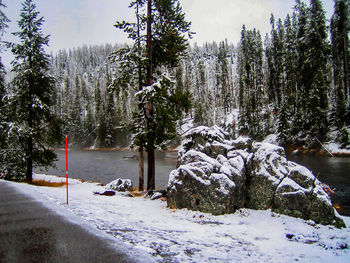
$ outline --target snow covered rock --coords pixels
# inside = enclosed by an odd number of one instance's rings
[[[129,191],[133,189],[133,185],[131,180],[129,179],[123,179],[119,178],[107,184],[105,187],[106,190],[112,190],[122,192]]]
[[[224,143],[229,136],[221,129],[217,125],[211,128],[204,126],[199,126],[189,130],[189,131],[184,134],[184,138],[182,146],[182,151],[180,151],[180,156],[182,152],[186,152],[191,149],[197,150],[202,152],[211,157],[215,158],[220,154],[227,154],[228,148],[232,148],[232,147]]]
[[[210,164],[206,165],[202,165],[201,163],[196,163],[196,165],[181,165],[178,169],[171,171],[169,184],[170,188],[168,192],[168,203],[169,207],[178,208],[186,208],[211,213],[217,215],[236,211],[235,210],[233,198],[226,198],[229,196],[234,196],[235,189],[235,185],[233,181],[229,179],[227,175],[220,173],[214,173],[213,168]]]
[[[310,206],[309,198],[310,194],[310,189],[309,191],[296,183],[292,180],[286,176],[283,180],[278,187],[274,196],[273,205],[273,211],[279,213],[288,215],[296,217],[308,219],[309,210]]]
[[[285,157],[284,148],[267,143],[254,143],[253,148],[253,157],[249,163],[250,174],[249,175],[249,188],[247,194],[247,207],[254,209],[267,209],[271,207],[276,189],[283,179],[288,173],[288,162]]]
[[[153,200],[159,199],[163,196],[162,193],[158,192],[155,192],[151,197],[150,199]]]
[[[333,207],[331,202],[322,185],[308,169],[295,163],[287,161],[283,148],[269,143],[262,143],[254,142],[250,139],[241,137],[235,140],[228,140],[226,135],[217,127],[213,129],[201,126],[190,130],[185,135],[184,142],[178,157],[178,167],[170,173],[168,187],[168,206],[172,208],[186,208],[211,213],[215,215],[235,212],[237,209],[245,207],[255,209],[271,209],[275,212],[314,221],[323,224],[332,224],[342,228],[344,223]]]

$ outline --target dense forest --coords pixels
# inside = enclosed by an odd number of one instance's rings
[[[349,42],[348,38],[349,26],[349,7],[347,1],[336,1],[334,14],[328,25],[321,1],[311,1],[310,6],[297,0],[294,12],[282,20],[271,15],[271,32],[263,37],[258,30],[242,27],[240,42],[236,45],[224,41],[219,43],[214,42],[201,45],[188,45],[187,55],[176,68],[170,69],[170,74],[176,82],[176,88],[191,92],[192,99],[192,110],[182,118],[192,118],[195,124],[213,125],[225,123],[225,119],[234,109],[239,108],[239,121],[229,126],[234,133],[248,135],[259,140],[270,134],[278,134],[280,144],[316,145],[319,141],[337,141],[344,147],[349,145]],[[83,47],[68,51],[62,50],[52,58],[52,72],[58,80],[56,84],[56,112],[70,123],[66,127],[75,144],[100,147],[120,145],[127,145],[130,141],[128,128],[133,120],[132,113],[137,105],[133,90],[117,89],[108,89],[112,80],[118,73],[118,63],[110,59],[109,55],[122,46],[106,46]]]
[[[132,114],[137,105],[133,89],[126,90],[121,88],[116,90],[111,88],[111,82],[118,70],[118,66],[112,62],[109,55],[122,46],[107,44],[103,46],[82,47],[67,51],[63,50],[52,57],[51,72],[57,78],[55,98],[56,102],[55,111],[61,118],[67,121],[66,132],[71,138],[74,144],[82,146],[108,147],[119,146],[127,146],[130,142],[130,135],[129,128],[133,120]],[[200,47],[196,45],[188,47],[187,51],[188,55],[186,59],[182,60],[180,65],[169,72],[174,79],[177,89],[188,90],[192,93],[193,111],[182,118],[194,118],[194,123],[209,125],[219,124],[224,117],[237,106],[237,99],[235,87],[235,54],[236,50],[233,45],[226,42],[217,43],[213,42]]]
[[[50,165],[56,156],[48,149],[62,141],[62,134],[68,134],[72,146],[83,147],[110,147],[135,145],[151,154],[155,147],[164,148],[174,141],[174,137],[183,123],[195,125],[221,125],[234,136],[243,135],[259,140],[271,134],[276,134],[280,145],[301,145],[311,147],[320,147],[320,142],[333,141],[344,147],[350,147],[350,105],[349,34],[350,30],[349,1],[336,0],[330,22],[326,20],[325,11],[320,0],[310,0],[309,5],[297,0],[292,13],[283,18],[270,17],[271,31],[264,36],[256,29],[248,29],[243,24],[239,43],[233,44],[226,41],[205,43],[201,46],[187,43],[193,34],[178,1],[156,1],[136,0],[131,2],[129,7],[135,10],[136,23],[117,22],[114,27],[125,32],[133,44],[108,44],[100,46],[84,46],[47,55],[43,47],[49,44],[49,36],[43,35],[41,28],[43,21],[32,0],[24,0],[19,22],[20,31],[13,34],[20,38],[20,43],[5,43],[15,56],[9,80],[6,84],[4,66],[0,64],[1,162],[7,165],[1,168],[6,173],[17,170],[12,168],[11,163],[29,177],[33,165]],[[5,6],[0,0],[1,13],[0,30],[4,31],[9,21],[3,11]],[[18,166],[25,159],[26,165]]]

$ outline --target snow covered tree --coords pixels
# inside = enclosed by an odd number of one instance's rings
[[[285,107],[286,106],[289,110],[292,115],[296,112],[296,101],[298,100],[297,77],[297,58],[298,56],[296,47],[297,35],[296,22],[297,24],[296,15],[295,11],[291,16],[288,14],[284,22],[285,38],[285,45],[284,43],[285,49],[284,55],[285,65],[285,72],[284,93],[286,103]]]
[[[5,69],[0,57],[0,151],[5,148],[6,135],[5,131],[7,126],[6,117],[7,116],[6,109],[7,100],[6,95],[7,95],[5,81]],[[7,22],[8,24],[9,20],[3,11],[3,8],[7,7],[4,4],[2,0],[0,0],[0,41],[4,32],[4,30],[8,27]],[[1,41],[0,43],[0,53],[1,55],[3,49]],[[3,163],[2,162],[1,158],[2,154],[0,154],[0,163]]]
[[[239,92],[239,107],[240,111],[239,120],[239,129],[241,134],[245,134],[253,137],[254,138],[262,138],[263,134],[261,113],[263,102],[263,47],[260,32],[255,30],[246,30],[244,25],[241,32],[241,40],[239,44],[238,59]]]
[[[289,121],[290,117],[289,107],[287,105],[286,99],[284,98],[283,97],[277,117],[278,121],[277,128],[277,134],[279,142],[282,145],[286,145],[291,142],[290,123]]]
[[[132,127],[134,137],[133,141],[136,145],[140,144],[140,139],[144,144],[146,149],[148,149],[149,145],[153,145],[161,149],[166,149],[169,142],[172,139],[176,136],[176,122],[181,117],[183,108],[189,109],[190,105],[189,103],[188,94],[179,93],[173,80],[173,79],[166,75],[162,75],[158,81],[150,86],[146,87],[137,93],[137,95],[141,96],[142,110],[136,113],[134,119],[135,123]],[[151,127],[144,128],[144,117],[148,103],[152,103],[153,118],[155,119],[147,124]]]
[[[228,48],[224,41],[222,41],[221,43],[220,41],[218,56],[217,61],[218,65],[217,80],[218,78],[217,84],[220,88],[218,94],[220,94],[220,105],[223,109],[223,113],[226,115],[229,111],[231,109],[231,105],[232,97],[229,79],[229,71],[227,58],[228,56],[228,52],[227,48]]]
[[[304,73],[304,80],[302,94],[305,99],[304,129],[312,136],[317,137],[321,140],[325,139],[325,137],[328,131],[328,121],[327,117],[328,109],[328,95],[329,83],[327,77],[327,64],[330,54],[325,13],[321,0],[310,0],[309,19],[309,24],[307,32],[306,44],[307,48],[306,55],[307,60],[303,61],[306,65]]]
[[[70,107],[69,116],[69,128],[68,126],[69,131],[68,133],[74,143],[78,145],[82,145],[83,136],[82,131],[82,126],[83,122],[82,117],[83,110],[82,101],[81,87],[79,78],[76,74],[75,79],[74,88],[74,92],[72,104]]]
[[[164,98],[163,89],[165,84],[169,84],[172,82],[166,81],[161,76],[165,69],[178,66],[180,58],[185,54],[187,46],[186,44],[187,40],[186,35],[190,38],[190,23],[185,20],[183,12],[178,0],[138,0],[130,2],[130,7],[135,7],[137,12],[136,14],[138,23],[117,22],[116,27],[125,31],[134,42],[134,46],[127,49],[136,51],[134,52],[123,51],[118,54],[121,59],[118,60],[130,65],[125,65],[125,72],[128,74],[121,74],[126,82],[120,82],[115,84],[118,86],[129,84],[134,90],[143,87],[142,91],[151,86],[158,77],[162,81],[161,88],[152,90],[161,94],[150,97],[139,96],[139,107],[135,115],[136,121],[134,130],[135,145],[145,148],[148,155],[148,176],[147,189],[155,189],[155,147],[158,146],[164,147],[164,142],[174,135],[172,122],[175,122],[177,115],[171,116],[174,112],[172,111],[167,112],[167,107],[159,106],[157,98]],[[138,86],[133,85],[131,75],[138,76]],[[144,7],[143,12],[139,12],[138,6]],[[152,102],[156,104],[158,108],[154,108]],[[162,131],[156,127],[163,127]],[[174,99],[177,103],[182,101]],[[178,93],[175,97],[181,97]]]
[[[106,111],[104,117],[105,117],[106,129],[106,136],[104,145],[108,147],[115,145],[116,141],[116,136],[117,118],[116,114],[117,114],[116,108],[115,106],[114,93],[111,91],[107,90],[106,99]]]
[[[284,36],[284,30],[282,22],[280,18],[277,23],[277,29],[273,14],[271,14],[270,22],[272,27],[269,40],[266,44],[266,48],[265,52],[267,60],[268,72],[268,90],[269,98],[272,99],[275,106],[275,110],[278,111],[284,94],[284,88],[283,90],[284,82],[284,67],[285,63],[284,56],[285,49],[284,44],[285,43]]]
[[[32,172],[34,166],[51,166],[56,157],[55,153],[50,148],[62,138],[61,135],[60,121],[53,113],[52,107],[54,103],[52,96],[54,85],[54,80],[48,73],[50,65],[49,57],[44,50],[44,46],[48,45],[49,37],[43,35],[41,28],[44,21],[43,17],[39,18],[39,14],[32,0],[25,0],[22,7],[18,24],[20,31],[12,34],[19,37],[20,43],[7,43],[15,57],[12,63],[13,68],[12,70],[16,75],[11,83],[11,95],[10,99],[11,119],[11,124],[7,132],[10,143],[6,151],[7,157],[6,164],[11,167],[4,174],[10,178],[26,178],[27,182],[32,182]]]
[[[335,103],[332,116],[333,122],[340,134],[340,143],[348,144],[350,139],[345,127],[350,124],[350,107],[349,103],[350,81],[350,72],[349,49],[350,51],[349,35],[350,29],[349,2],[344,0],[336,0],[335,2],[334,13],[331,20],[331,32],[332,54],[333,77],[334,85],[334,99]]]

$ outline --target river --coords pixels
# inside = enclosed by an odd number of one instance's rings
[[[87,181],[91,181],[100,182],[106,184],[118,178],[132,179],[134,185],[138,186],[138,160],[124,157],[131,157],[135,155],[135,151],[93,151],[73,150],[69,152],[69,176],[72,178],[78,178]],[[350,215],[350,158],[340,158],[308,156],[302,155],[298,156],[294,155],[288,155],[288,160],[296,162],[307,167],[323,182],[329,185],[332,189],[335,188],[335,193],[332,197],[333,202],[339,204],[342,208],[342,214],[346,215]],[[156,187],[165,189],[168,182],[168,176],[171,170],[175,169],[177,157],[177,152],[166,152],[158,151],[156,154]],[[35,172],[63,176],[65,176],[65,151],[57,150],[58,160],[56,163],[56,168],[51,168],[47,171],[36,169]],[[147,179],[147,166],[145,162],[145,186]]]
[[[92,181],[106,184],[118,178],[131,179],[135,187],[138,185],[138,167],[139,163],[136,158],[129,158],[131,157],[135,157],[135,151],[95,151],[73,150],[68,152],[69,159],[68,163],[69,173],[69,177],[73,178],[82,179],[86,181]],[[177,157],[177,152],[170,152],[156,151],[156,186],[165,189],[168,182],[168,176],[171,170],[175,169]],[[58,150],[56,153],[59,160],[55,162],[56,168],[49,168],[47,171],[40,169],[33,170],[38,173],[46,173],[52,175],[65,176],[65,150]],[[145,187],[147,184],[147,165],[145,159]]]

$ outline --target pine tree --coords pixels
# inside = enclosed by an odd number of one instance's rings
[[[285,65],[285,81],[284,85],[285,89],[285,100],[286,106],[292,115],[296,112],[296,101],[299,99],[297,85],[297,55],[298,57],[296,46],[296,38],[297,40],[296,31],[296,14],[294,11],[292,17],[288,14],[286,18],[284,23],[285,31],[285,51],[284,55]]]
[[[114,93],[111,91],[107,91],[106,110],[105,116],[106,128],[106,136],[104,146],[108,147],[115,146],[116,142],[116,128],[117,124],[116,111],[114,97]]]
[[[350,139],[345,127],[350,124],[349,99],[350,77],[349,51],[350,47],[349,39],[348,35],[350,31],[350,22],[349,9],[350,7],[348,1],[342,0],[336,0],[334,8],[334,13],[331,19],[331,32],[332,54],[333,79],[334,83],[334,99],[335,103],[332,116],[333,122],[340,134],[339,141],[344,144],[348,144]]]
[[[255,29],[247,31],[244,25],[241,32],[241,40],[239,45],[238,58],[239,91],[239,104],[240,109],[239,122],[239,129],[241,134],[245,134],[258,139],[262,138],[263,132],[261,113],[263,102],[263,47],[260,33]]]
[[[285,67],[284,54],[285,50],[284,43],[284,30],[282,22],[280,18],[277,23],[277,28],[275,27],[276,25],[274,16],[271,13],[270,23],[272,27],[270,37],[266,43],[266,49],[265,53],[267,58],[268,74],[268,89],[269,97],[273,98],[273,102],[275,106],[275,109],[277,112],[280,107],[281,102],[284,95],[284,65]]]
[[[69,119],[69,135],[72,139],[73,142],[77,145],[82,145],[83,137],[82,131],[83,123],[83,112],[82,99],[83,97],[81,93],[81,87],[79,79],[79,78],[76,74],[75,78],[74,91],[74,95],[71,107],[70,106]]]
[[[5,75],[5,71],[4,64],[3,66],[1,59],[1,55],[0,57],[0,149],[3,149],[5,145],[5,141],[6,137],[5,135],[6,119],[6,115],[7,115],[5,111],[7,109],[5,108],[6,102],[6,94]],[[3,35],[4,31],[8,26],[7,24],[9,20],[5,14],[2,9],[6,7],[3,2],[4,1],[0,0],[0,41]],[[0,43],[0,54],[1,54],[3,49],[1,41]]]
[[[52,109],[54,102],[52,99],[52,94],[54,87],[54,80],[48,73],[50,65],[49,55],[45,54],[43,46],[48,45],[49,37],[43,35],[41,28],[44,21],[43,17],[38,18],[39,13],[36,9],[36,7],[32,0],[25,0],[22,7],[18,24],[21,31],[12,34],[20,38],[20,44],[11,43],[7,43],[16,58],[12,61],[13,71],[16,75],[11,83],[12,93],[9,106],[12,112],[11,121],[11,125],[8,130],[8,135],[10,139],[11,143],[6,150],[8,159],[7,165],[11,168],[11,173],[7,174],[8,178],[21,177],[25,177],[28,182],[32,182],[32,172],[34,166],[48,166],[52,164],[56,157],[55,153],[49,148],[59,141],[61,135],[60,122],[57,117],[53,114]]]
[[[218,59],[217,57],[218,62],[219,70],[217,74],[219,81],[221,87],[219,93],[221,98],[220,99],[221,101],[220,106],[222,106],[225,115],[229,112],[230,108],[231,95],[230,91],[229,82],[229,72],[227,60],[227,46],[226,46],[224,41],[222,41],[219,46]]]
[[[103,146],[105,140],[106,134],[105,129],[105,121],[104,115],[105,111],[104,110],[104,106],[102,102],[102,97],[100,88],[100,84],[101,83],[97,82],[94,93],[95,105],[95,113],[96,133],[96,141],[95,146],[99,147]]]
[[[327,78],[327,64],[329,57],[329,45],[327,31],[325,12],[320,0],[310,0],[309,21],[309,25],[307,33],[306,43],[308,48],[306,53],[307,55],[307,61],[309,72],[304,72],[305,76],[304,89],[303,94],[306,99],[305,112],[305,120],[306,120],[304,128],[311,136],[324,140],[328,130],[328,120],[327,116],[328,110],[328,94],[329,84]]]
[[[88,147],[92,145],[96,136],[95,131],[95,124],[94,120],[91,106],[90,105],[87,109],[86,120],[85,118],[84,127],[84,137],[85,137],[84,141],[84,145]]]
[[[288,108],[286,100],[287,99],[283,98],[281,104],[278,114],[277,119],[278,119],[277,132],[278,140],[281,145],[288,145],[291,141],[290,124],[288,120],[290,119],[289,106]]]
[[[2,152],[6,149],[7,145],[7,139],[6,132],[8,128],[8,122],[7,115],[8,117],[7,106],[7,93],[5,81],[5,69],[0,57],[0,178],[3,169],[2,168],[5,162],[4,157],[5,153]],[[5,30],[8,26],[7,23],[10,22],[5,14],[2,9],[6,7],[2,0],[0,0],[0,55],[3,49],[1,39]]]
[[[172,94],[171,82],[165,80],[161,73],[161,69],[172,68],[178,66],[180,59],[186,52],[186,35],[190,36],[190,23],[185,20],[183,12],[178,0],[138,0],[131,2],[130,7],[146,6],[145,13],[142,14],[137,12],[137,19],[141,25],[140,27],[135,24],[124,22],[117,22],[116,27],[125,31],[128,35],[130,39],[134,40],[134,46],[118,53],[119,60],[123,66],[123,71],[121,80],[116,86],[120,86],[120,84],[129,85],[135,89],[142,87],[147,96],[141,96],[142,92],[137,93],[139,100],[139,108],[134,115],[134,141],[135,145],[145,148],[148,155],[148,180],[147,189],[155,189],[155,146],[164,147],[164,142],[169,140],[170,137],[175,135],[173,131],[173,126],[178,114],[171,116],[174,112],[173,111],[167,112],[167,108],[158,100],[168,96],[175,96],[171,99],[177,103],[187,102],[189,94]],[[162,84],[153,90],[160,93],[159,95],[146,93],[149,86],[151,88],[157,77]],[[133,85],[132,75],[139,76],[139,85]],[[169,91],[166,93],[163,85],[169,85]],[[133,59],[125,60],[126,56]],[[130,52],[127,50],[134,50],[137,52]],[[177,100],[181,97],[183,100]]]
[[[306,39],[307,41],[308,17],[308,9],[305,3],[298,0],[296,2],[295,10],[297,19],[296,20],[296,51],[297,55],[296,60],[296,66],[297,70],[296,75],[297,76],[296,83],[297,94],[296,105],[296,109],[293,116],[291,131],[294,136],[298,138],[305,137],[305,131],[304,124],[306,116],[304,115],[307,96],[305,92],[305,86],[309,80],[309,76],[310,72],[309,63],[305,63],[307,60],[308,45]]]

